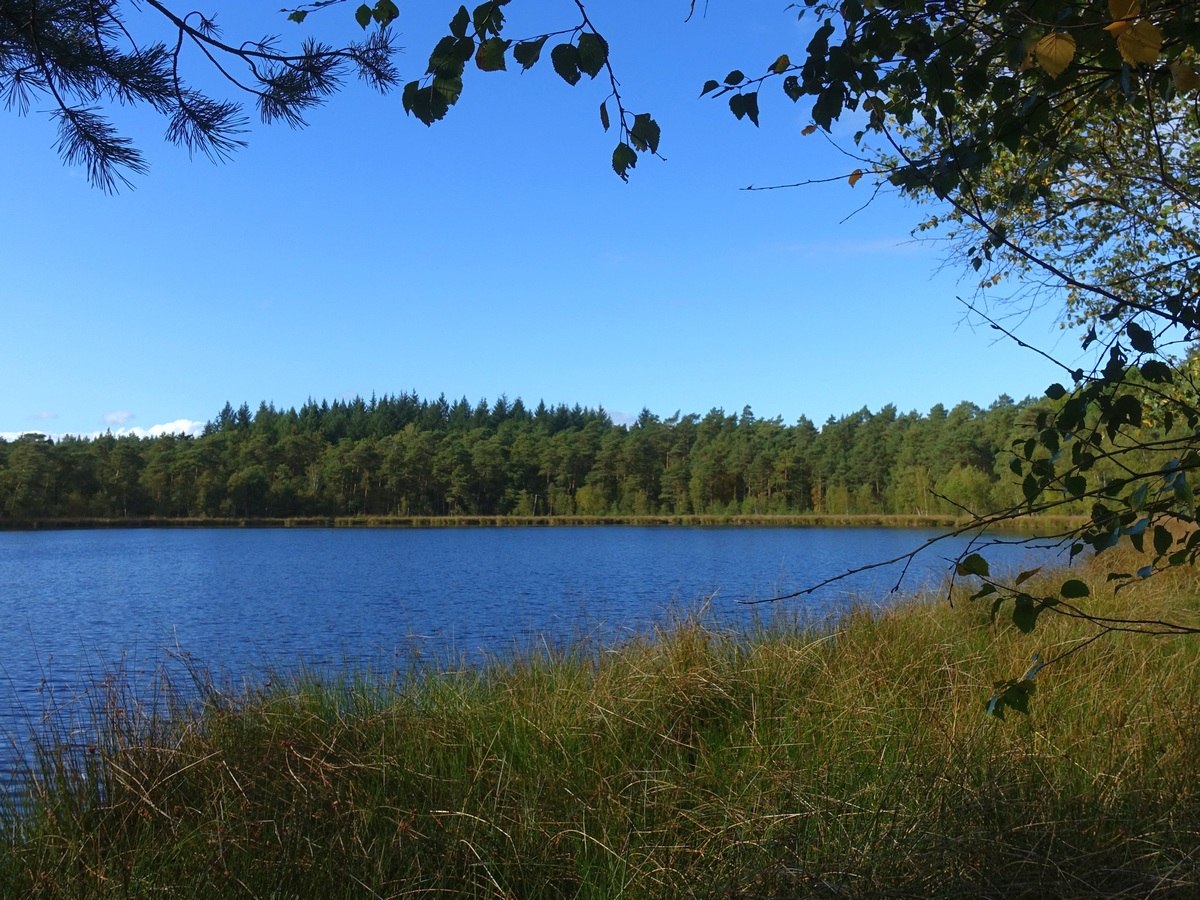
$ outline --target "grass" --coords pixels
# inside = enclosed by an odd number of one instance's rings
[[[1021,673],[1033,651],[1054,652],[1087,633],[1076,623],[1044,616],[1033,636],[989,619],[985,607],[913,601],[883,615],[856,614],[822,634],[780,624],[732,634],[691,618],[619,648],[536,654],[460,671],[417,670],[402,678],[295,679],[233,700],[211,691],[202,706],[133,703],[119,679],[98,685],[96,710],[102,735],[93,748],[40,747],[43,775],[25,796],[8,801],[0,850],[0,893],[6,897],[589,897],[1188,897],[1200,894],[1200,641],[1112,635],[1042,672],[1029,715],[997,720],[982,715],[993,680]],[[1146,582],[1137,593],[1094,602],[1105,608],[1200,620],[1200,577],[1191,570]]]

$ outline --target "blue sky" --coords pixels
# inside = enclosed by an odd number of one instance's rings
[[[206,421],[227,401],[290,407],[317,400],[415,391],[425,397],[509,398],[604,407],[616,417],[752,407],[757,415],[816,420],[893,402],[902,410],[1039,393],[1061,375],[1050,363],[968,320],[956,297],[971,295],[971,282],[944,261],[944,247],[913,242],[908,233],[925,212],[885,193],[856,214],[870,194],[867,180],[759,193],[741,188],[842,174],[855,166],[821,135],[802,136],[809,104],[792,105],[774,87],[763,93],[761,129],[733,119],[723,102],[697,98],[703,82],[736,67],[757,72],[783,52],[801,56],[810,22],[798,23],[782,2],[715,2],[686,24],[684,0],[639,4],[593,0],[588,12],[608,41],[628,108],[652,113],[662,126],[662,161],[643,158],[626,185],[608,167],[616,136],[602,132],[596,110],[609,91],[603,78],[568,88],[545,60],[527,74],[470,72],[461,102],[431,130],[404,114],[398,93],[381,97],[355,82],[310,116],[307,130],[252,124],[248,147],[220,166],[162,142],[163,121],[145,110],[115,109],[114,120],[147,154],[152,171],[115,197],[95,190],[53,152],[54,128],[45,115],[0,114],[7,178],[0,204],[0,245],[3,249],[0,433],[86,434]],[[295,40],[310,32],[334,42],[357,33],[352,3],[311,17],[303,28],[284,21],[277,2],[202,0],[233,39],[275,32]],[[401,75],[417,78],[457,3],[401,4]],[[508,34],[515,39],[575,23],[570,0],[513,0]],[[1030,314],[1020,334],[1069,362],[1078,357],[1077,343],[1053,326],[1054,309]],[[224,91],[193,57],[193,81]]]

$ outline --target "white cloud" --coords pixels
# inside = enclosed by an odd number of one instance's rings
[[[58,414],[50,411],[41,411],[30,417],[36,421],[44,421],[56,419],[58,418]]]
[[[111,428],[86,434],[47,433],[35,429],[13,432],[0,432],[0,440],[12,442],[26,434],[42,433],[56,442],[68,436],[95,439],[107,433],[115,437],[132,436],[140,438],[153,438],[165,435],[192,436],[200,436],[206,424],[205,422],[181,418],[170,422],[154,425],[147,428],[137,427],[120,427],[115,429]],[[133,414],[121,413],[107,415],[104,421],[110,421],[110,416],[123,415],[127,417],[125,421],[133,418]]]
[[[135,418],[134,414],[128,411],[121,410],[106,413],[103,417],[103,422],[107,425],[112,426],[123,427],[130,421]]]
[[[141,437],[157,437],[165,435],[177,435],[200,436],[206,423],[188,419],[182,418],[166,423],[153,425],[148,428],[135,427],[126,429],[122,428],[113,433],[117,436],[130,435]]]

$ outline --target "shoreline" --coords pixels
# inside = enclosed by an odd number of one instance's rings
[[[970,528],[973,520],[966,516],[934,515],[849,514],[751,515],[731,515],[567,516],[349,516],[166,518],[162,517],[90,518],[0,519],[0,531],[94,530],[110,529],[173,528],[391,528],[597,527],[602,526],[680,527],[884,528]],[[1068,530],[1087,522],[1086,516],[1041,516],[1016,519],[1006,523],[1003,530],[1023,532]]]

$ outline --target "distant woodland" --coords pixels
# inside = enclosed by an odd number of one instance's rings
[[[865,408],[817,426],[803,416],[795,424],[720,410],[661,418],[644,410],[633,424],[618,424],[602,409],[539,404],[531,410],[520,400],[470,403],[403,395],[329,403],[309,401],[298,410],[226,405],[200,436],[50,438],[32,433],[0,444],[0,518],[17,522],[48,518],[386,516],[544,516],[880,514],[928,515],[991,511],[1021,502],[1021,483],[1008,469],[1013,443],[1030,437],[1033,414],[1047,402],[1001,397],[985,409],[969,403],[902,414],[891,404],[874,413]]]

